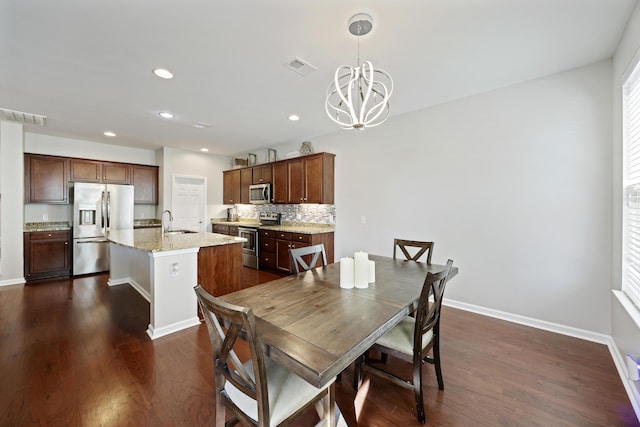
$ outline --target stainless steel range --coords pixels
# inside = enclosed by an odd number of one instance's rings
[[[239,236],[245,238],[247,242],[244,242],[242,251],[243,265],[249,267],[256,269],[259,269],[259,231],[257,227],[241,226],[238,228],[239,232]],[[281,225],[281,214],[277,213],[267,213],[261,212],[259,215],[260,225]]]

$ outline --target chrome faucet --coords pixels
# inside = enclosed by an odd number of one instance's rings
[[[173,218],[172,214],[170,210],[165,210],[162,214],[161,219],[162,235],[164,238],[164,233],[170,229]],[[169,213],[169,219],[168,226],[165,226],[165,213]]]

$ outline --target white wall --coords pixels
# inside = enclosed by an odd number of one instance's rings
[[[0,224],[1,246],[0,269],[0,285],[7,285],[24,283],[23,240],[23,208],[24,181],[23,141],[23,128],[22,124],[4,121],[0,121],[0,168],[1,220]]]
[[[621,89],[624,74],[633,61],[634,55],[640,54],[640,7],[636,6],[621,40],[613,60],[613,130],[612,159],[613,163],[612,204],[613,219],[612,228],[612,289],[621,289],[622,245],[621,241],[622,223],[621,211],[622,201],[622,175],[623,171],[622,162],[622,128]],[[611,335],[622,358],[628,353],[640,354],[640,329],[619,302],[616,298],[612,298],[612,318]],[[635,388],[636,401],[640,404],[640,383],[629,382],[626,386]]]
[[[164,209],[171,209],[172,190],[171,183],[174,174],[203,177],[207,178],[207,207],[206,212],[207,230],[211,232],[210,218],[226,216],[226,206],[222,205],[223,195],[222,171],[229,168],[229,158],[227,157],[189,152],[167,147],[165,147],[159,151],[158,160],[160,167],[161,184],[159,189],[160,193],[160,200],[158,206],[158,219]]]
[[[315,150],[336,153],[336,258],[360,250],[391,256],[393,237],[435,241],[434,261],[443,263],[450,257],[460,269],[460,275],[449,285],[447,298],[461,302],[608,335],[609,329],[611,223],[611,62],[604,62],[389,119],[383,126],[363,131],[341,131],[312,140]],[[366,224],[361,224],[361,216],[366,216]]]
[[[27,153],[31,153],[52,155],[118,162],[151,165],[156,165],[155,150],[149,150],[118,145],[106,144],[82,140],[58,137],[48,135],[31,133],[25,133],[24,150]]]

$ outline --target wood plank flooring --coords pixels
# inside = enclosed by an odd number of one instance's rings
[[[105,274],[70,280],[50,281],[32,285],[0,287],[0,426],[196,426],[213,425],[214,409],[212,364],[206,327],[202,324],[151,342],[145,332],[148,322],[149,304],[127,284],[108,288]],[[438,391],[432,366],[424,366],[427,426],[640,426],[629,401],[606,346],[444,307],[442,325],[442,350],[445,391]],[[377,378],[366,379],[358,393],[351,387],[351,368],[336,387],[337,400],[349,426],[419,426],[414,413],[412,393]],[[248,285],[279,277],[270,273],[244,268],[243,279]],[[296,422],[296,426],[314,425],[314,413],[308,413]],[[390,359],[389,364],[400,372],[409,373],[409,368]]]

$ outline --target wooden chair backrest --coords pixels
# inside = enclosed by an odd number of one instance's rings
[[[226,407],[232,410],[237,417],[253,424],[250,418],[236,407],[223,391],[225,381],[229,381],[239,390],[251,398],[257,401],[259,425],[269,425],[269,406],[263,350],[256,332],[255,318],[252,309],[231,304],[210,295],[199,284],[195,290],[200,307],[206,323],[210,339],[213,356],[216,393],[221,393]],[[255,380],[253,380],[238,357],[234,349],[238,339],[245,341],[248,345],[252,361]]]
[[[324,244],[317,244],[311,246],[289,249],[291,265],[294,273],[298,273],[304,271],[317,267],[318,262],[321,258],[322,266],[326,266],[327,262]],[[309,256],[313,254],[313,258]],[[310,262],[306,261],[310,258]]]
[[[415,313],[414,348],[414,354],[421,352],[424,347],[422,340],[423,335],[430,330],[434,329],[434,335],[439,332],[439,324],[442,301],[449,274],[453,261],[449,259],[444,270],[438,273],[427,273],[421,293],[417,309]],[[432,304],[429,300],[429,295],[433,295],[434,300]]]
[[[401,239],[394,239],[393,259],[396,259],[396,249],[399,248],[404,255],[407,260],[417,261],[418,263],[420,257],[422,257],[425,253],[427,254],[426,263],[431,265],[431,260],[434,244],[434,242],[420,241],[409,240]],[[407,248],[420,248],[414,255],[411,255]]]

